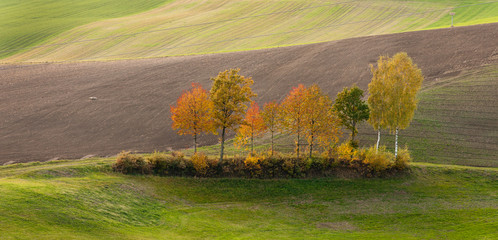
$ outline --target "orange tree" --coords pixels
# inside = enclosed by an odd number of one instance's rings
[[[297,148],[295,148],[297,157],[299,158],[300,152],[300,138],[303,131],[303,127],[305,123],[304,114],[306,106],[305,105],[304,100],[306,96],[306,89],[303,84],[299,84],[298,86],[293,88],[286,97],[283,101],[281,105],[282,127],[287,131],[297,136],[295,143]]]
[[[274,101],[265,104],[263,110],[261,114],[264,121],[264,123],[266,127],[271,134],[271,155],[275,154],[274,153],[274,133],[278,130],[280,121],[279,116],[280,107],[278,103]]]
[[[210,93],[210,98],[213,103],[213,119],[216,128],[222,128],[221,137],[220,160],[221,162],[223,160],[225,136],[227,129],[236,129],[243,121],[247,103],[251,102],[251,97],[257,96],[252,91],[250,87],[253,83],[253,79],[239,75],[240,69],[231,69],[219,73],[217,77],[211,78],[213,84]]]
[[[243,123],[242,123],[237,131],[236,140],[236,144],[241,146],[246,145],[249,139],[251,143],[251,154],[254,154],[254,137],[262,135],[267,129],[263,119],[260,113],[260,110],[258,104],[252,101],[250,108],[247,110],[245,118]]]
[[[177,100],[176,105],[170,107],[172,122],[173,120],[172,128],[179,131],[177,132],[181,135],[193,135],[194,139],[194,152],[197,152],[197,136],[204,132],[211,132],[215,133],[215,130],[211,116],[213,107],[212,103],[209,99],[207,91],[201,87],[201,85],[196,83],[192,83],[192,87],[189,91],[185,91]]]
[[[315,84],[305,90],[303,102],[304,106],[304,115],[303,128],[309,147],[309,157],[312,157],[314,144],[316,140],[322,145],[329,145],[338,141],[339,137],[339,120],[332,108],[332,102],[328,96],[322,93],[321,89]]]

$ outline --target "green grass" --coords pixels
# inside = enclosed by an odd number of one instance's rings
[[[163,1],[126,1],[123,5],[120,1],[108,0],[95,6],[97,1],[89,0],[80,1],[76,7],[66,1],[54,1],[50,2],[37,0],[21,1],[7,0],[0,5],[0,22],[2,33],[0,40],[0,56],[4,62],[84,60],[102,60],[226,52],[313,43],[362,36],[437,28],[450,27],[449,11],[455,11],[455,26],[461,26],[498,21],[498,2],[477,0],[447,1],[430,0],[406,1],[401,0],[333,1],[328,2],[303,0],[291,1],[280,0],[232,1],[215,0],[211,1],[195,1],[177,0],[158,7]],[[137,12],[143,13],[122,17]],[[27,47],[39,45],[33,49]],[[483,5],[474,5],[487,2]]]
[[[166,0],[139,0],[131,1],[109,0],[86,0],[80,1],[58,0],[1,0],[0,5],[0,43],[0,58],[8,56],[18,52],[13,49],[30,47],[38,44],[42,44],[47,40],[54,37],[63,32],[85,24],[111,18],[117,18],[149,10],[167,2]],[[15,51],[1,52],[7,50],[13,50]]]
[[[340,179],[336,178],[267,180],[247,179],[210,179],[123,175],[110,172],[110,164],[114,159],[89,159],[82,160],[24,164],[0,167],[0,222],[2,226],[0,239],[212,239],[440,239],[496,239],[498,223],[498,202],[496,198],[498,191],[498,170],[494,168],[480,168],[436,165],[432,164],[415,164],[411,175],[388,179]]]

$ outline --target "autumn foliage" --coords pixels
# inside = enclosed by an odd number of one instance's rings
[[[199,84],[192,83],[192,87],[189,91],[185,91],[178,99],[176,105],[170,107],[170,112],[171,110],[173,124],[172,125],[173,129],[177,129],[179,134],[182,135],[188,134],[194,136],[194,151],[197,152],[197,139],[198,135],[204,132],[215,132],[215,130],[212,119],[213,103],[209,100],[209,96],[206,90],[202,88]]]
[[[247,111],[243,122],[238,129],[236,137],[236,141],[237,145],[242,146],[246,145],[250,140],[251,148],[251,154],[255,153],[254,152],[254,138],[261,135],[265,132],[267,128],[264,121],[262,116],[261,116],[259,107],[257,103],[252,102],[250,107]]]

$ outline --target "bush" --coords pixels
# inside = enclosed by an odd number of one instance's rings
[[[147,174],[151,172],[151,167],[148,161],[146,160],[141,156],[127,152],[124,151],[119,154],[115,163],[114,163],[112,167],[114,171],[120,172],[126,174]]]
[[[378,173],[388,169],[394,161],[394,154],[391,153],[385,150],[385,146],[380,148],[376,151],[375,147],[371,147],[369,148],[368,148],[365,154],[365,159],[363,159],[363,163],[367,164],[368,167],[374,172]]]
[[[261,162],[264,158],[264,156],[253,155],[249,154],[244,161],[244,163],[245,169],[249,177],[260,177],[262,172],[261,169],[260,160]]]
[[[339,163],[343,163],[346,164],[350,163],[353,158],[354,152],[354,150],[352,146],[348,143],[344,143],[337,147],[336,152],[336,158]]]
[[[206,155],[202,153],[196,153],[191,157],[191,161],[195,170],[196,170],[196,174],[199,176],[206,176],[209,168],[208,159]]]
[[[408,167],[410,160],[411,162],[411,157],[409,151],[407,147],[404,148],[399,150],[398,153],[398,154],[395,160],[394,167],[399,170],[404,170]]]
[[[164,153],[156,152],[147,158],[149,161],[154,173],[160,175],[178,175],[176,176],[193,175],[195,171],[193,166],[192,161],[185,159],[183,153],[177,152],[172,152],[170,157]]]
[[[181,152],[174,152],[169,155],[159,152],[155,152],[146,158],[126,152],[121,152],[113,166],[114,171],[130,174],[138,173],[143,174],[153,173],[158,175],[185,176],[249,177],[263,178],[325,176],[335,173],[340,174],[346,173],[350,176],[362,176],[366,177],[385,176],[406,169],[410,160],[410,155],[408,149],[400,149],[397,159],[383,147],[376,151],[374,147],[368,148],[354,149],[348,142],[337,147],[335,153],[336,159],[327,157],[297,158],[276,154],[272,156],[268,154],[250,155],[245,158],[235,158],[225,159],[219,163],[217,159],[209,159],[204,153],[197,153],[188,160]]]

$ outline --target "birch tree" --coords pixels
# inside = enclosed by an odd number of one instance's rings
[[[371,67],[373,75],[372,81],[369,85],[369,91],[370,95],[368,100],[370,107],[370,117],[369,122],[378,132],[377,150],[380,140],[380,128],[389,128],[390,132],[395,134],[395,156],[397,156],[398,142],[398,130],[407,128],[413,118],[417,105],[416,95],[422,85],[423,79],[422,72],[405,52],[396,53],[392,58],[386,57],[380,57],[378,61],[378,68]]]
[[[390,97],[388,102],[387,125],[391,132],[395,132],[395,155],[397,158],[398,142],[398,130],[407,128],[412,120],[417,106],[417,102],[416,95],[420,89],[423,81],[423,76],[421,71],[416,64],[413,64],[412,59],[404,52],[395,54],[391,60],[390,58],[390,69],[388,77],[388,81],[390,86]]]

